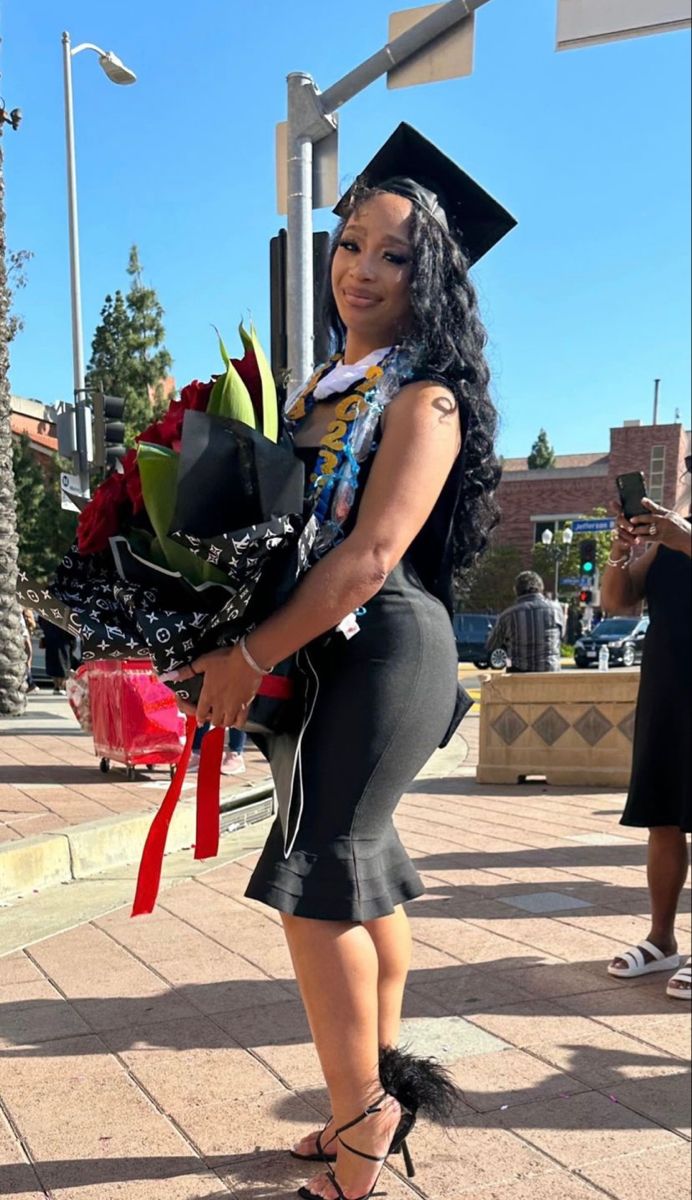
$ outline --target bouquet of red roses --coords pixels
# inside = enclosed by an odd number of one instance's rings
[[[80,636],[83,660],[151,658],[160,675],[171,673],[208,651],[234,643],[284,599],[306,567],[317,526],[304,507],[304,468],[287,443],[280,441],[276,390],[271,370],[253,329],[240,326],[244,357],[233,360],[219,338],[224,371],[206,383],[191,382],[162,417],[142,432],[116,472],[108,476],[80,515],[76,545],[66,554],[49,589],[39,588],[20,577],[20,599]],[[183,700],[194,703],[202,685],[199,680],[169,684]],[[270,697],[283,694],[269,679],[264,690]],[[272,718],[265,710],[263,724]]]
[[[76,545],[65,555],[50,589],[39,588],[20,575],[20,600],[81,637],[83,660],[149,658],[164,678],[212,649],[231,645],[284,601],[307,566],[319,525],[305,502],[304,467],[288,443],[280,441],[276,391],[271,371],[253,330],[241,328],[244,358],[233,361],[219,338],[225,371],[207,383],[193,382],[170,405],[164,417],[148,426],[122,461],[122,469],[108,476],[80,516]],[[167,832],[187,768],[196,722],[189,717],[186,743],[176,774],[150,829],[141,862],[133,914],[152,911],[157,894]],[[205,737],[198,778],[196,858],[215,856],[219,838],[219,779],[224,730],[218,728]],[[307,699],[293,690],[291,663],[285,663],[263,681],[249,715],[256,728],[289,732],[302,724]],[[195,704],[203,682],[198,675],[192,681],[167,683],[181,699]]]

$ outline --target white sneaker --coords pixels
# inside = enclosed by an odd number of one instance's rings
[[[221,774],[225,776],[230,776],[242,774],[246,771],[243,755],[233,751],[227,751],[224,755],[221,767]]]

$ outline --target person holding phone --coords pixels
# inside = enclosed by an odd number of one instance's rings
[[[653,922],[648,938],[609,963],[609,974],[626,980],[651,972],[675,971],[666,988],[670,998],[689,1001],[692,994],[692,970],[681,963],[675,932],[677,909],[689,866],[687,835],[691,830],[690,715],[692,652],[692,632],[690,620],[692,534],[690,520],[651,501],[645,496],[634,496],[636,476],[624,476],[618,481],[621,501],[611,554],[602,582],[602,602],[610,614],[630,610],[646,598],[651,619],[643,657],[634,739],[632,775],[622,825],[649,828],[648,877]],[[635,549],[649,543],[643,554],[634,558]],[[689,476],[692,461],[688,456],[685,468]]]

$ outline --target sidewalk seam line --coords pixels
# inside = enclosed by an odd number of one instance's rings
[[[11,1131],[26,1160],[22,1165],[28,1165],[33,1172],[38,1189],[47,1197],[52,1200],[52,1192],[44,1186],[37,1169],[35,1161],[31,1153],[25,1137],[7,1105],[0,1095],[0,1111],[9,1125]]]
[[[210,1172],[215,1173],[208,1165],[198,1149],[172,1116],[166,1112],[142,1082],[137,1078],[118,1052],[112,1049],[104,1040],[102,1036],[103,1031],[95,1030],[86,1017],[75,1008],[71,1000],[56,981],[51,978],[47,973],[43,972],[46,978],[89,1028],[90,1033],[76,1036],[93,1036],[100,1042],[107,1057],[113,1058],[135,1087],[140,1092],[146,1097],[154,1109],[163,1117],[166,1122],[176,1129],[182,1139]],[[41,970],[40,964],[29,954],[24,951],[37,968]],[[84,923],[98,932],[106,932],[100,930],[90,921]],[[227,1031],[222,1031],[230,1037]],[[116,1029],[109,1032],[117,1032]]]
[[[201,1150],[190,1136],[182,1128],[174,1117],[163,1108],[146,1086],[133,1072],[123,1060],[118,1052],[106,1046],[107,1052],[113,1057],[137,1090],[145,1097],[166,1123],[174,1129],[196,1158],[210,1174],[216,1175],[216,1171],[207,1161]],[[229,1195],[233,1195],[232,1190],[221,1178],[217,1176],[220,1184],[228,1191]]]
[[[223,1036],[231,1041],[236,1048],[247,1054],[259,1064],[265,1071],[279,1082],[284,1090],[307,1103],[319,1116],[319,1111],[297,1091],[268,1063],[252,1048],[239,1043],[227,1029],[214,1019],[216,1014],[207,1012],[195,1005],[194,1001],[185,997],[198,1013],[220,1032]],[[201,1149],[188,1134],[184,1132],[172,1114],[165,1112],[144,1084],[137,1077],[129,1066],[121,1059],[120,1054],[116,1051],[109,1050],[137,1086],[150,1098],[152,1102],[181,1134],[208,1169],[216,1174],[216,1170],[209,1165]],[[144,964],[137,954],[117,941],[108,930],[99,930],[107,935],[119,948],[124,949],[137,961],[142,962],[153,975],[171,992],[178,993],[179,989],[164,977],[150,964]],[[236,955],[252,966],[257,966],[242,955]],[[266,976],[274,982],[281,984],[280,980],[270,975]],[[180,918],[177,914],[172,914],[183,923],[188,924],[184,918]],[[229,947],[223,947],[213,939],[208,939],[227,951]],[[191,926],[198,934],[203,932]],[[261,1007],[274,1007],[271,1005],[262,1005]],[[248,1154],[248,1159],[253,1156]]]
[[[104,929],[94,924],[94,921],[101,918],[94,918],[94,920],[88,922],[97,932],[105,934],[113,943],[132,957],[132,959],[142,965],[157,978],[166,988],[178,992],[178,986],[174,985],[161,974],[154,964],[148,963],[134,950],[119,941],[108,929]],[[213,946],[231,953],[253,968],[261,970],[257,965],[237,952],[231,950],[212,936],[207,934],[177,914],[167,909],[169,915],[187,925],[197,933],[210,942]],[[267,979],[280,983],[281,981],[263,971]],[[211,1016],[202,1009],[197,1010],[204,1016]],[[164,908],[163,904],[159,903],[158,908]],[[263,1005],[257,1007],[271,1007],[271,1005]],[[189,1001],[195,1007],[194,1002]]]

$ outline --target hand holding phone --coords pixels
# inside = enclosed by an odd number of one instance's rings
[[[648,511],[642,502],[647,496],[647,488],[643,472],[632,472],[620,475],[616,478],[616,482],[623,515],[629,520],[636,516],[645,515]]]

